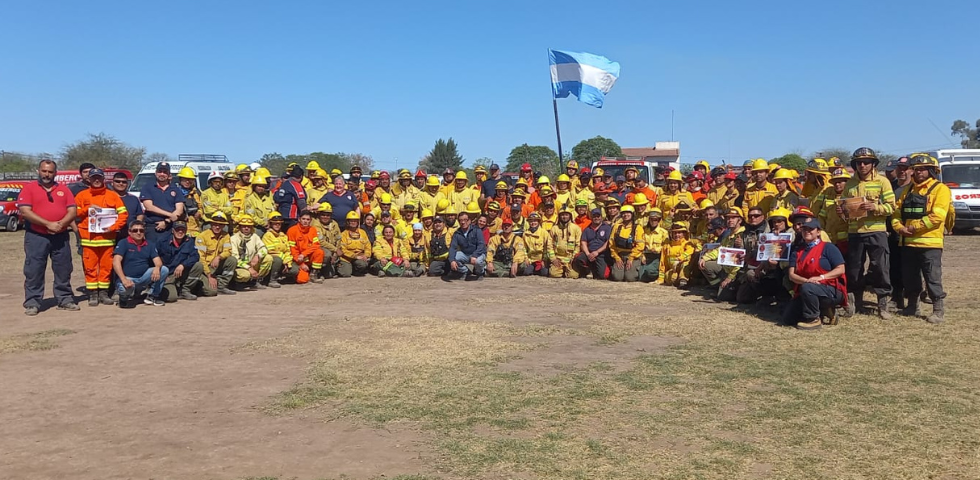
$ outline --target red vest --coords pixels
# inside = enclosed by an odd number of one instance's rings
[[[822,241],[806,252],[802,250],[796,253],[797,259],[795,269],[795,273],[800,276],[806,278],[812,278],[829,273],[821,267],[820,262],[826,243]],[[824,280],[819,283],[831,286],[842,293],[844,300],[842,305],[847,307],[847,301],[846,278],[843,276],[837,278]],[[799,294],[799,284],[794,287],[797,297]]]

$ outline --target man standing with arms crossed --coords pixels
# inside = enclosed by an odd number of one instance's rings
[[[39,311],[44,292],[44,279],[47,262],[50,256],[54,278],[54,293],[60,310],[80,310],[73,300],[70,280],[73,268],[68,229],[76,217],[76,207],[74,197],[66,186],[55,182],[57,166],[53,160],[45,159],[38,164],[39,178],[37,182],[25,185],[19,195],[16,203],[22,216],[29,223],[25,233],[24,246],[26,255],[24,267],[25,283],[25,315],[36,316]]]
[[[173,223],[180,219],[184,213],[184,204],[185,198],[179,187],[171,183],[171,174],[169,162],[160,162],[155,169],[156,182],[143,186],[140,192],[140,200],[143,204],[145,210],[146,228],[146,238],[148,242],[154,245],[171,230]]]

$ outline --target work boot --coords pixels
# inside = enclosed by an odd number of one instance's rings
[[[190,301],[197,300],[198,297],[187,290],[183,290],[180,294],[178,298],[182,300],[188,300]]]
[[[322,284],[324,280],[320,275],[319,273],[315,274],[310,277],[311,282],[317,284]]]
[[[104,305],[114,305],[115,302],[110,295],[110,292],[107,290],[100,290],[98,298],[100,303]]]
[[[226,287],[220,287],[217,289],[217,293],[223,295],[235,295],[236,293],[235,291],[230,289]]]
[[[271,280],[268,285],[268,287],[273,288],[281,288],[281,284],[276,280]]]
[[[922,317],[922,313],[921,308],[920,301],[919,297],[908,298],[908,302],[906,306],[900,313],[905,316]]]
[[[932,324],[939,324],[944,322],[944,299],[937,299],[933,301],[933,311],[931,315],[927,318],[927,321]]]
[[[857,309],[856,303],[855,294],[850,291],[847,295],[848,304],[846,308],[846,316],[854,316],[856,312],[856,307]]]
[[[99,305],[99,290],[88,290],[88,307],[95,307]]]
[[[878,315],[880,319],[886,320],[890,320],[894,317],[888,310],[889,297],[886,295],[879,295],[877,301],[878,311]]]
[[[838,323],[836,312],[836,308],[833,306],[821,308],[821,319],[824,324],[829,325],[837,325]]]

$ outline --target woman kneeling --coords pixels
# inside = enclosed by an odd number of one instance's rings
[[[804,248],[790,256],[788,276],[795,285],[795,294],[783,320],[783,325],[793,325],[802,330],[815,330],[821,328],[821,317],[826,317],[829,324],[836,324],[835,308],[839,305],[846,306],[846,285],[844,259],[839,249],[831,243],[821,241],[821,227],[818,220],[811,218],[801,228]]]

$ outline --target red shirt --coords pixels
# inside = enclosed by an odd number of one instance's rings
[[[54,222],[64,218],[69,207],[75,207],[75,199],[69,189],[63,184],[55,183],[50,192],[44,189],[38,181],[24,185],[15,203],[19,207],[30,206],[32,211],[46,221]],[[45,235],[49,234],[47,228],[41,225],[30,224],[30,228],[34,231]]]

